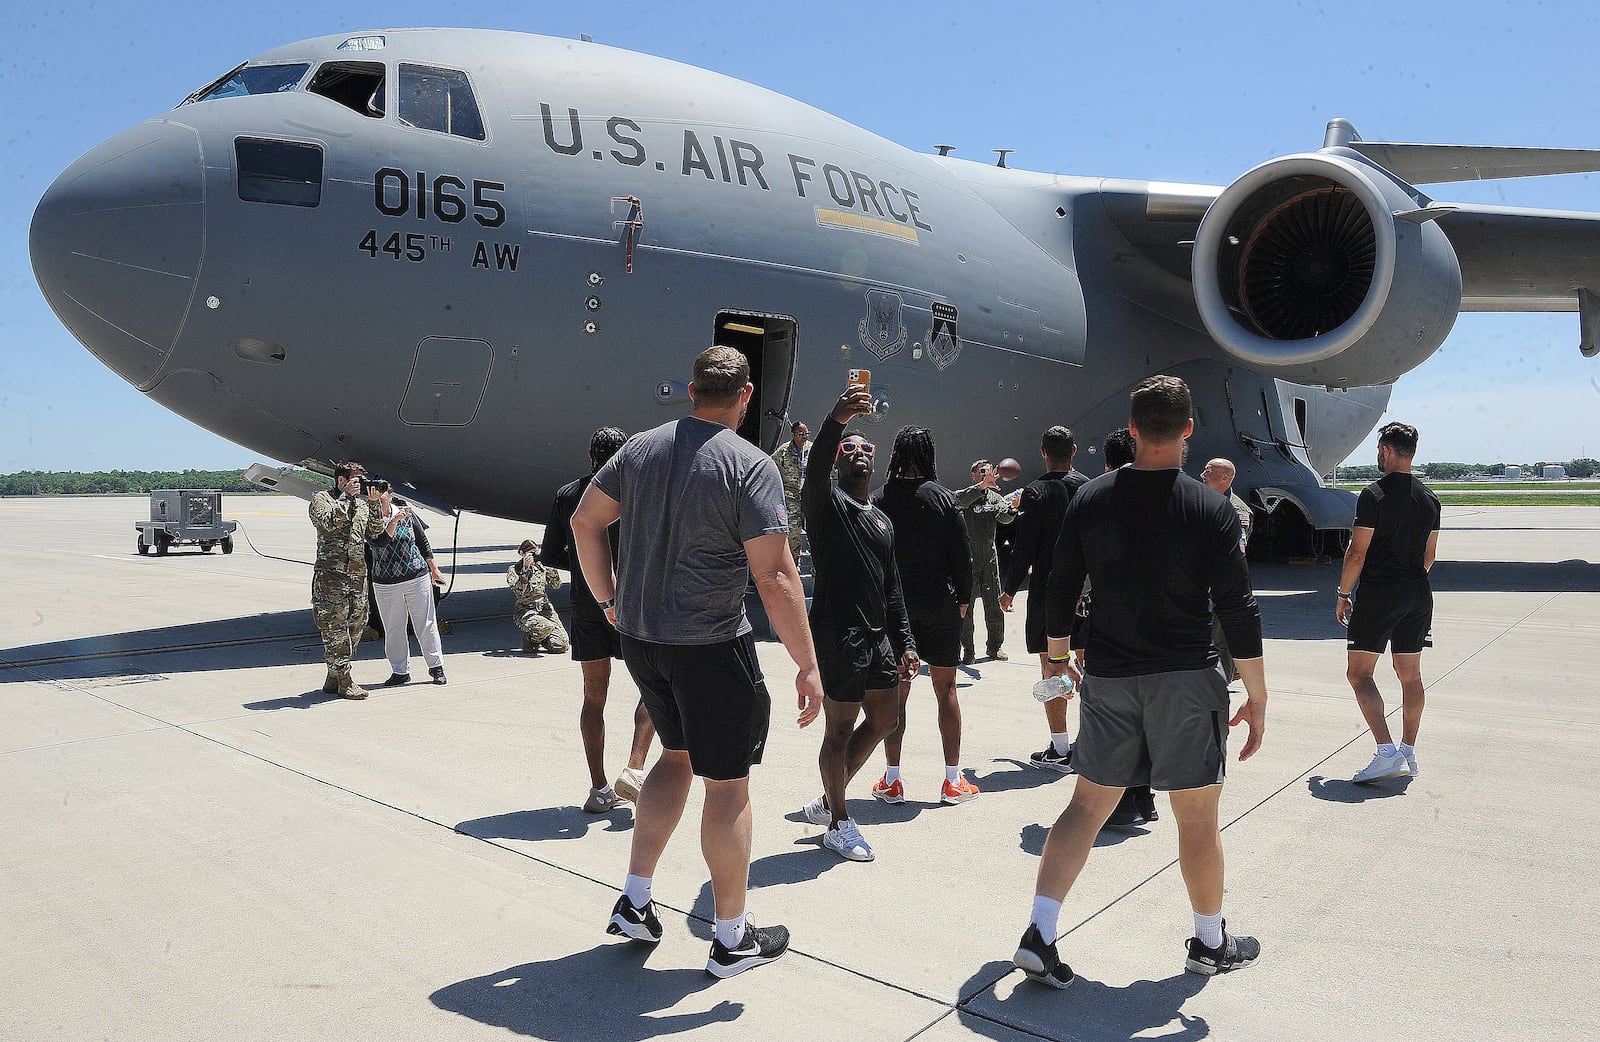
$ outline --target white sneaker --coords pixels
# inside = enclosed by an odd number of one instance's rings
[[[825,794],[817,797],[806,805],[803,809],[803,814],[808,822],[825,827],[832,825],[832,815],[826,803]]]
[[[850,819],[842,819],[836,827],[829,828],[823,837],[823,845],[847,860],[862,862],[874,861],[873,851],[862,836],[856,824]]]
[[[1404,756],[1398,751],[1388,757],[1376,752],[1368,766],[1355,774],[1351,780],[1355,783],[1368,783],[1396,776],[1410,776],[1411,771]]]
[[[1401,752],[1405,759],[1411,775],[1414,777],[1419,775],[1420,771],[1414,750],[1410,752]]]

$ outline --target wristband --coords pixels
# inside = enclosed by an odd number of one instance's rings
[[[1337,595],[1338,599],[1351,600],[1352,598],[1352,593],[1338,592]]]
[[[603,611],[612,609],[616,605],[615,597],[604,601],[597,601],[597,606]]]
[[[1050,663],[1057,664],[1069,662],[1073,656],[1069,653],[1060,657],[1047,655],[1047,661]]]

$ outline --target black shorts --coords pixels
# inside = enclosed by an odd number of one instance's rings
[[[1030,589],[1024,624],[1025,645],[1027,652],[1035,654],[1045,654],[1048,650],[1047,616],[1048,614],[1044,584],[1030,584]]]
[[[622,648],[619,634],[602,613],[598,620],[574,609],[571,629],[569,634],[572,660],[580,662],[622,657]]]
[[[1418,654],[1426,647],[1431,647],[1431,628],[1433,605],[1430,583],[1424,582],[1399,585],[1363,585],[1358,588],[1349,623],[1347,642],[1347,650],[1380,654],[1388,647],[1394,654]]]
[[[907,604],[910,626],[920,661],[931,666],[954,667],[960,663],[962,640],[962,619],[952,594],[949,599],[924,605]]]
[[[870,630],[855,628],[836,634],[813,629],[813,639],[818,659],[824,695],[833,701],[863,703],[866,691],[898,689],[898,659],[886,634],[873,634]]]
[[[1079,774],[1097,784],[1114,787],[1145,785],[1164,791],[1191,789],[1221,783],[1224,779],[1229,711],[1227,684],[1219,666],[1203,669],[1114,678],[1086,675],[1080,691],[1079,738],[1074,746],[1073,765]]]
[[[622,634],[623,657],[635,681],[664,749],[687,751],[695,776],[711,780],[733,780],[747,777],[751,766],[761,761],[770,719],[770,697],[764,683],[751,634],[712,645],[670,645],[641,641]]]

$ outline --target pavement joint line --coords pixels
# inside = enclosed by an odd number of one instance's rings
[[[0,756],[6,756],[66,747],[93,742],[99,742],[169,729],[172,725],[164,725],[114,733],[34,746],[0,750]]]

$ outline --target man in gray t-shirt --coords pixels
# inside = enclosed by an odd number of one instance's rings
[[[773,461],[736,434],[753,392],[747,359],[733,348],[712,347],[694,360],[693,414],[634,437],[594,476],[571,521],[573,541],[594,598],[620,633],[624,656],[664,747],[637,799],[628,877],[606,932],[654,944],[662,933],[651,897],[653,873],[683,811],[693,776],[703,780],[702,850],[710,870],[716,918],[707,972],[723,978],[779,958],[789,945],[787,929],[748,924],[744,916],[752,832],[748,777],[765,744],[771,707],[742,600],[752,575],[773,628],[799,668],[796,683],[802,728],[817,716],[823,695],[800,580],[790,555],[781,479]],[[606,528],[618,520],[621,569],[616,573]]]

